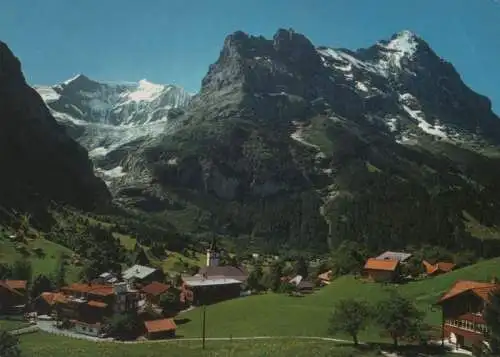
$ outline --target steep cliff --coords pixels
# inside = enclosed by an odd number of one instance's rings
[[[86,151],[66,134],[65,130],[56,122],[38,93],[27,85],[21,70],[21,63],[12,53],[5,43],[0,42],[0,196],[0,206],[7,211],[12,210],[35,212],[43,212],[51,202],[64,203],[87,211],[106,206],[110,201],[110,195],[104,183],[93,175],[93,168]]]

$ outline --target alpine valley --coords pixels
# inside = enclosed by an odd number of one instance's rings
[[[13,177],[9,184],[14,184],[15,177],[37,177],[29,182],[50,199],[89,209],[61,191],[56,195],[45,186],[73,185],[87,201],[94,197],[108,197],[103,183],[93,176],[84,150],[69,139],[69,135],[88,151],[96,175],[106,182],[114,206],[167,223],[171,229],[193,237],[215,230],[238,248],[259,247],[266,250],[299,249],[318,251],[336,247],[345,240],[361,243],[371,251],[429,244],[453,250],[472,250],[485,257],[500,254],[500,149],[500,119],[493,113],[489,99],[469,89],[451,63],[439,57],[423,39],[405,30],[366,49],[353,50],[316,47],[302,34],[280,28],[271,40],[236,31],[225,39],[220,55],[203,79],[199,93],[192,95],[177,86],[153,84],[145,80],[135,83],[106,83],[80,75],[58,85],[35,87],[39,96],[26,85],[14,57],[5,46],[0,47],[1,168]],[[62,176],[26,161],[21,166],[32,173],[17,168],[20,159],[37,157],[52,166],[68,165],[71,175]],[[56,154],[56,160],[41,157],[45,151]],[[9,92],[20,102],[14,108]],[[17,129],[20,140],[12,139]]]

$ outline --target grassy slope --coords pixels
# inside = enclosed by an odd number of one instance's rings
[[[165,272],[171,273],[175,273],[182,272],[178,270],[182,265],[183,261],[191,265],[203,266],[205,263],[205,255],[200,253],[196,253],[196,258],[192,257],[187,257],[182,254],[178,252],[170,251],[166,251],[167,255],[167,258],[162,260],[159,259],[152,254],[148,247],[144,247],[145,251],[152,263],[158,266],[158,267],[162,267]],[[128,250],[133,250],[136,243],[136,239],[127,235],[120,234],[114,233],[115,236],[120,239],[121,244]]]
[[[45,334],[40,332],[38,333],[21,336],[21,348],[24,356],[29,357],[60,357],[67,356],[76,357],[99,356],[105,357],[124,356],[144,357],[177,356],[181,357],[200,356],[236,356],[241,357],[260,356],[272,356],[276,357],[285,356],[325,356],[336,357],[354,355],[362,357],[371,357],[376,355],[371,352],[361,353],[348,346],[340,346],[330,342],[277,340],[273,341],[242,341],[224,342],[208,341],[206,351],[201,350],[201,342],[181,342],[147,343],[133,345],[105,343],[98,343]]]
[[[9,331],[19,329],[30,326],[30,324],[26,321],[18,319],[0,319],[0,329],[2,330]]]
[[[469,212],[464,211],[463,214],[466,231],[470,233],[474,237],[485,240],[486,239],[500,239],[500,228],[496,226],[490,227],[481,224],[478,220],[468,213]]]
[[[33,275],[42,274],[48,275],[54,273],[59,257],[63,254],[72,255],[72,251],[62,246],[42,238],[38,238],[33,240],[28,240],[26,246],[30,254],[27,258],[32,263]],[[21,259],[22,255],[15,250],[15,243],[6,238],[0,238],[0,263],[6,263],[10,264],[17,260]],[[79,268],[74,266],[68,265],[67,268],[67,279],[70,281],[77,281],[79,273]],[[38,257],[32,250],[36,248],[41,248],[45,255]]]
[[[214,305],[207,308],[207,334],[211,337],[246,336],[253,335],[292,335],[325,336],[330,312],[336,301],[343,298],[363,298],[369,301],[374,302],[384,297],[387,292],[382,285],[361,282],[351,277],[341,277],[314,294],[303,298],[290,297],[271,293],[233,300]],[[440,312],[436,309],[431,309],[431,304],[458,279],[489,280],[493,274],[500,274],[500,258],[496,258],[444,275],[434,278],[412,283],[398,287],[400,292],[415,301],[420,309],[426,313],[427,321],[435,324],[439,324]],[[180,316],[191,321],[178,325],[178,334],[187,337],[199,337],[201,333],[201,309],[195,309]],[[380,335],[377,329],[370,327],[361,337],[366,340],[378,340]]]

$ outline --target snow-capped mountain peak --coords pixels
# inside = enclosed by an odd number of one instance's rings
[[[78,74],[62,82],[62,84],[67,85],[68,85],[76,81],[82,80],[82,79],[86,80],[88,79],[85,75],[81,74]]]
[[[406,56],[411,58],[415,53],[417,49],[418,45],[417,36],[410,31],[406,30],[395,35],[384,48],[388,49],[393,51],[399,55]]]
[[[150,102],[156,100],[160,96],[161,96],[164,91],[168,91],[171,87],[157,84],[150,82],[145,79],[141,79],[138,83],[134,91],[127,93],[126,96],[130,101],[134,101],[138,102],[143,101],[148,101]]]
[[[107,159],[108,153],[119,153],[111,157],[119,163],[124,152],[130,149],[128,145],[155,137],[165,131],[175,127],[176,123],[172,118],[182,113],[182,108],[190,102],[192,95],[177,86],[170,85],[156,84],[144,79],[137,82],[110,82],[93,80],[81,73],[67,80],[53,86],[34,86],[49,108],[56,120],[67,128],[69,134],[87,149],[96,166],[96,172],[107,180],[109,176],[118,177],[119,170],[108,170],[110,163]]]
[[[171,109],[186,106],[192,96],[179,87],[168,85],[156,84],[144,79],[136,83],[115,83],[96,81],[89,78],[81,73],[59,84],[52,86],[34,86],[53,112],[56,117],[71,118],[79,122],[88,122],[115,125],[133,126],[158,121],[167,121]]]

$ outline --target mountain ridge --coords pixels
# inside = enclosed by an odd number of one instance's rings
[[[439,57],[421,38],[416,49],[403,43],[401,51],[394,43],[407,42],[409,33],[403,32],[365,52],[362,59],[354,57],[356,52],[317,48],[303,35],[281,28],[270,40],[237,32],[226,37],[218,59],[210,67],[199,92],[186,109],[176,130],[141,145],[125,162],[124,171],[132,173],[122,191],[118,190],[117,199],[128,202],[135,200],[126,194],[133,182],[134,172],[151,178],[151,187],[141,186],[140,192],[155,192],[162,200],[183,202],[217,217],[219,227],[231,235],[248,235],[250,241],[258,239],[276,247],[283,243],[295,246],[335,246],[346,240],[360,241],[376,250],[384,247],[403,248],[407,244],[422,244],[421,235],[428,237],[426,241],[451,247],[452,236],[463,249],[477,249],[476,240],[465,231],[462,211],[470,212],[483,223],[496,224],[487,211],[499,193],[490,174],[471,169],[484,159],[465,148],[470,144],[497,146],[499,122],[492,112],[490,102],[466,87],[453,67]],[[458,164],[456,158],[469,152],[472,161]],[[466,197],[481,197],[468,204]],[[449,207],[446,197],[457,206]],[[421,226],[415,232],[415,219]],[[454,223],[440,224],[441,219]]]
[[[184,106],[168,129],[151,136],[145,135],[111,159],[109,154],[104,166],[118,176],[112,183],[116,203],[148,212],[194,233],[215,229],[243,245],[260,244],[272,250],[287,247],[306,249],[334,248],[347,239],[363,244],[373,250],[390,248],[403,249],[409,245],[434,244],[453,249],[489,250],[488,255],[499,251],[495,243],[482,241],[467,230],[467,216],[488,227],[499,225],[499,175],[485,168],[498,165],[498,160],[481,155],[488,148],[498,153],[500,120],[491,110],[491,102],[466,86],[453,66],[438,56],[425,41],[412,33],[403,31],[368,48],[354,51],[314,46],[308,38],[291,30],[279,29],[272,39],[236,32],[226,37],[218,58],[209,68],[198,93]]]

